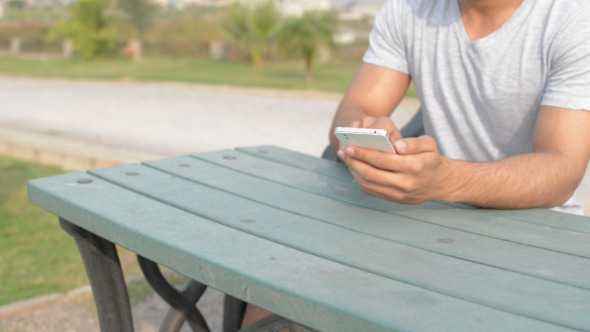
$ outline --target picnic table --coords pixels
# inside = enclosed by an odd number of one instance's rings
[[[234,298],[262,307],[300,326],[323,331],[537,331],[590,330],[590,223],[588,218],[539,209],[521,210],[487,210],[436,202],[414,205],[395,204],[366,195],[359,190],[345,165],[272,146],[259,146],[213,152],[84,172],[76,172],[34,180],[29,183],[29,195],[32,202],[58,216],[64,228],[77,239],[94,292],[102,331],[133,330],[129,303],[114,243],[140,255],[151,283],[165,285],[158,292],[190,321],[194,330],[208,330],[194,304],[205,285],[219,290]],[[180,291],[171,288],[153,267],[160,264],[195,280],[191,288]]]

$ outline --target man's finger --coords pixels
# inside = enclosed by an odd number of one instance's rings
[[[398,184],[404,181],[404,172],[396,172],[376,167],[363,161],[356,159],[350,159],[347,161],[351,171],[357,175],[359,179],[366,183],[371,183],[379,186],[388,187],[399,189]]]
[[[405,171],[406,167],[412,166],[408,164],[415,162],[396,154],[392,153],[381,152],[361,147],[351,146],[341,150],[347,163],[351,163],[356,160],[370,165],[378,169],[389,171]]]
[[[417,154],[429,152],[433,152],[438,151],[437,145],[434,139],[430,136],[419,136],[421,137],[413,138],[414,137],[401,139],[394,142],[394,147],[397,153],[403,155]]]
[[[380,152],[373,150],[355,146],[351,146],[340,151],[341,155],[341,159],[346,161],[349,165],[356,160],[376,168],[387,171],[414,174],[419,174],[423,168],[423,155],[419,154],[409,154],[405,155],[399,154]]]
[[[351,173],[364,193],[378,197],[387,200],[395,202],[404,202],[411,203],[412,198],[406,194],[413,190],[412,183],[403,173],[395,172],[389,172],[382,170],[376,169],[360,161],[356,160],[351,168],[350,166]]]
[[[392,142],[394,141],[402,138],[401,134],[397,127],[395,125],[390,118],[386,117],[381,117],[376,119],[376,121],[372,124],[371,128],[381,129],[386,130],[388,134],[390,139]]]

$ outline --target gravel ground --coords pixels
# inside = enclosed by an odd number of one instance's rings
[[[91,292],[87,286],[80,290],[64,295],[58,299],[45,304],[36,306],[31,310],[23,310],[13,315],[0,319],[0,331],[5,332],[41,331],[48,332],[96,332],[100,330],[96,311]],[[146,300],[132,306],[135,331],[140,332],[156,332],[170,307],[155,294]],[[222,325],[223,294],[213,289],[208,289],[196,305],[205,318],[212,332],[221,332]],[[181,331],[186,332],[192,331],[185,323]]]

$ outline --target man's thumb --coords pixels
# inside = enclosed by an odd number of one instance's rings
[[[398,154],[416,154],[430,152],[438,151],[437,145],[435,141],[432,137],[428,136],[419,136],[421,137],[414,138],[414,137],[398,140],[394,142],[394,148]]]
[[[403,139],[401,139],[394,142],[394,147],[395,151],[399,154],[405,154],[407,151],[407,144],[405,140]]]

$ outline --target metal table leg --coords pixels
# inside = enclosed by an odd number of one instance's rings
[[[127,290],[117,251],[114,244],[69,222],[61,217],[59,221],[62,228],[75,240],[81,255],[89,278],[97,309],[101,331],[115,332],[132,331],[134,330],[132,319],[131,308]]]
[[[174,310],[169,312],[161,327],[160,331],[179,331],[185,320],[194,332],[208,332],[209,328],[204,318],[195,305],[206,289],[208,287],[195,281],[190,281],[187,285],[184,291],[180,292],[175,288],[169,284],[162,274],[157,264],[139,255],[138,260],[143,273],[147,281],[160,297],[166,301]]]
[[[226,294],[224,297],[223,324],[223,332],[234,332],[240,329],[246,308],[246,302],[245,302]]]

